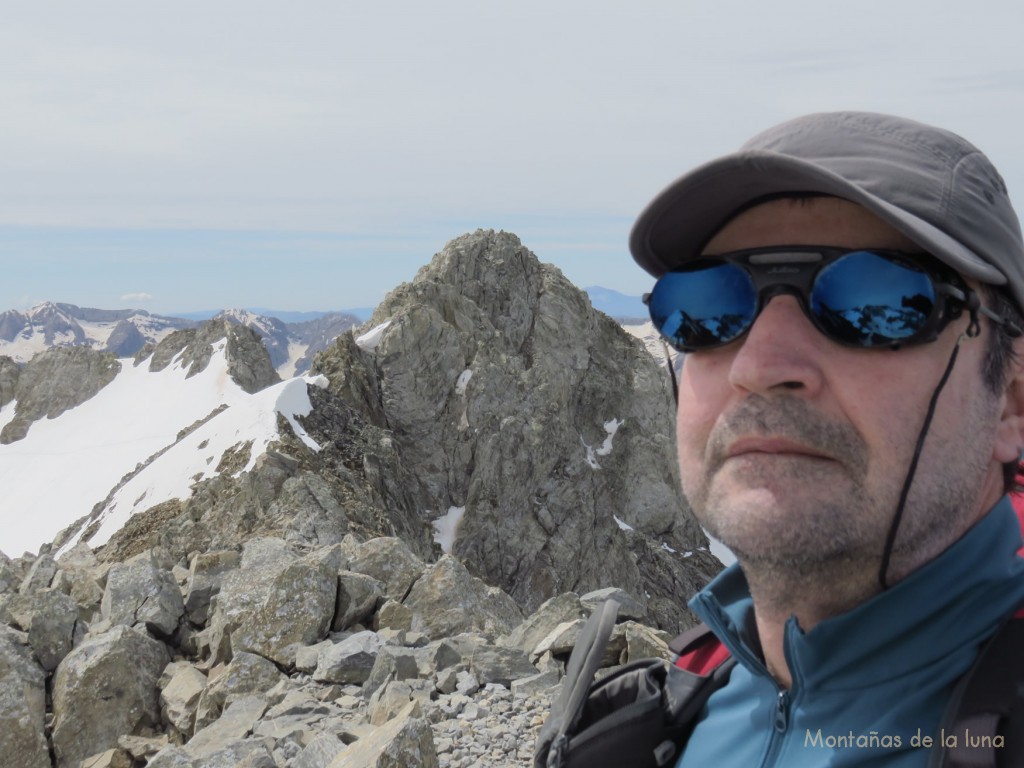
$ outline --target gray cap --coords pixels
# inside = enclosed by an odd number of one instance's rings
[[[874,113],[840,112],[809,115],[785,122],[754,137],[737,152],[710,162],[677,179],[645,208],[631,231],[630,250],[639,265],[655,277],[697,256],[710,238],[740,209],[759,198],[794,192],[822,193],[846,199],[865,207],[963,275],[996,285],[1007,284],[1018,305],[1024,309],[1024,251],[1019,220],[1011,205],[1003,179],[985,155],[956,134],[907,119]]]

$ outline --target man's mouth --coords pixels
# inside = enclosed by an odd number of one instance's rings
[[[763,455],[785,457],[800,457],[827,460],[833,458],[820,451],[800,443],[784,438],[763,436],[759,437],[751,436],[735,440],[729,446],[725,454],[725,459]]]

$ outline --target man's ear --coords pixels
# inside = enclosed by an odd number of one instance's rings
[[[993,458],[1000,463],[1020,461],[1024,452],[1024,337],[1014,340],[1015,357],[1011,362],[1003,398],[1003,408],[997,430],[993,450]]]

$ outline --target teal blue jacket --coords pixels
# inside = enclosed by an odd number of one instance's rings
[[[691,607],[727,647],[738,662],[727,684],[711,696],[676,768],[841,767],[846,766],[925,767],[940,738],[970,739],[970,734],[940,734],[941,717],[956,681],[971,667],[980,645],[1024,603],[1024,558],[1018,556],[1022,529],[1006,496],[951,548],[891,588],[845,614],[831,618],[804,633],[793,616],[785,626],[784,649],[793,680],[790,690],[781,689],[767,671],[760,650],[747,581],[737,565],[730,566],[690,602]]]

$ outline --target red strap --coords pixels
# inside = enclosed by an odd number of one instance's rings
[[[710,636],[708,641],[696,648],[678,657],[675,666],[699,675],[707,675],[727,660],[730,654],[727,648],[715,636]]]
[[[1024,531],[1024,493],[1019,492],[1015,492],[1010,494],[1011,503],[1020,521],[1022,531]],[[1018,556],[1024,556],[1024,545],[1018,551]],[[1024,480],[1024,476],[1018,475],[1018,480]]]

